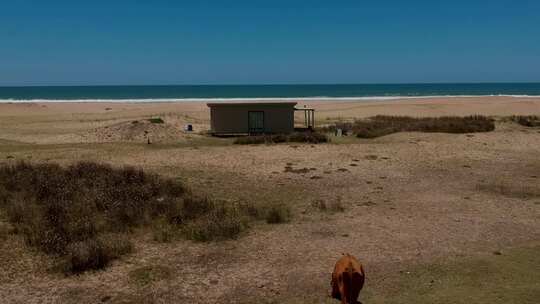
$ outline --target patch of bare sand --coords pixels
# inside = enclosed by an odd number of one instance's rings
[[[158,117],[164,121],[161,123],[152,122],[148,119],[125,121],[93,129],[80,134],[80,141],[90,143],[97,142],[101,143],[106,142],[127,142],[146,143],[144,142],[159,143],[184,142],[189,138],[200,134],[185,131],[183,127],[187,124],[186,120],[165,116],[167,117]],[[194,126],[196,129],[201,127],[200,124]]]
[[[0,139],[13,140],[27,143],[50,144],[75,143],[128,142],[145,142],[149,135],[159,142],[171,142],[184,141],[190,137],[205,133],[208,128],[208,111],[199,103],[94,103],[44,103],[40,104],[30,103],[20,104],[0,104],[0,135]],[[158,124],[148,125],[148,118],[161,118],[166,122],[158,126]],[[183,132],[185,125],[191,124],[196,132]],[[135,121],[142,123],[137,126],[131,125]]]

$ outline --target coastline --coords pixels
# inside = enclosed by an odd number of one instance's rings
[[[505,259],[512,259],[510,248],[520,248],[537,244],[540,237],[537,197],[540,147],[540,129],[521,126],[509,120],[498,120],[494,132],[464,134],[402,132],[375,139],[360,139],[353,136],[333,138],[331,143],[318,145],[304,144],[234,145],[231,138],[214,138],[204,134],[209,127],[209,110],[204,102],[123,102],[0,103],[0,162],[71,165],[82,160],[109,164],[115,167],[135,166],[149,172],[184,181],[189,189],[212,194],[226,202],[252,201],[268,207],[283,202],[294,210],[292,222],[270,227],[257,224],[239,239],[207,245],[179,240],[163,244],[153,241],[151,234],[133,234],[138,251],[103,271],[90,272],[75,279],[47,272],[36,274],[35,265],[46,265],[42,269],[51,269],[46,262],[29,253],[24,241],[16,235],[8,237],[0,248],[0,281],[5,282],[0,294],[8,302],[38,302],[44,298],[57,302],[98,302],[113,289],[122,300],[133,294],[132,272],[148,265],[159,265],[174,274],[193,273],[188,282],[180,274],[162,282],[155,282],[158,292],[169,286],[178,286],[168,299],[185,299],[183,290],[190,290],[189,303],[200,297],[218,302],[225,297],[238,300],[246,295],[236,296],[237,285],[260,291],[259,276],[245,260],[254,260],[271,270],[265,274],[264,283],[287,297],[292,297],[283,279],[303,282],[300,288],[311,290],[327,288],[326,276],[319,265],[331,265],[336,255],[348,248],[359,252],[373,271],[373,281],[402,276],[395,270],[428,266],[455,256],[461,261],[484,256],[501,260],[491,252],[502,251]],[[384,101],[301,101],[298,106],[306,104],[316,109],[316,123],[322,124],[377,115],[436,116],[483,114],[497,116],[520,115],[540,115],[540,98],[478,97],[458,98],[407,99]],[[191,281],[208,282],[208,271],[203,271],[210,260],[225,266],[219,276],[231,284],[218,285],[217,292],[193,289]],[[322,213],[312,202],[342,202],[346,212],[337,214]],[[361,226],[368,230],[364,233],[341,235]],[[159,116],[166,123],[154,125],[147,120]],[[184,124],[191,124],[195,132],[183,132]],[[144,131],[151,133],[152,145],[148,144]],[[307,170],[305,174],[291,173],[290,166],[296,171]],[[390,283],[378,287],[382,295]],[[318,252],[307,261],[304,257],[311,252]]]
[[[147,98],[139,99],[135,98],[111,99],[0,99],[0,103],[91,103],[165,103],[188,102],[260,102],[299,101],[303,101],[307,102],[316,101],[325,102],[340,101],[347,102],[391,101],[408,100],[440,99],[479,98],[523,98],[540,99],[540,95],[515,95],[499,94],[497,95],[437,95],[415,96],[373,96],[351,97],[334,97],[330,96],[302,97],[264,97],[242,98]]]
[[[0,139],[31,143],[49,144],[54,143],[89,143],[116,141],[122,141],[130,136],[125,131],[132,129],[132,121],[143,121],[151,117],[161,117],[167,122],[163,126],[163,141],[173,142],[186,141],[191,135],[182,132],[182,126],[190,124],[201,134],[210,128],[210,114],[206,102],[189,100],[177,102],[124,102],[116,101],[84,102],[69,101],[55,102],[22,102],[0,103]],[[329,99],[315,98],[307,100],[295,99],[298,108],[306,106],[315,109],[316,125],[325,125],[336,121],[351,120],[381,115],[424,117],[459,116],[479,115],[502,117],[516,115],[540,115],[540,98],[492,96],[493,97],[465,97],[401,98],[393,100],[345,99],[333,98]],[[110,130],[120,128],[114,132]]]

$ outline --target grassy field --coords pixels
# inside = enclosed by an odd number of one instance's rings
[[[383,290],[374,289],[369,299],[370,303],[487,303],[517,303],[528,304],[537,303],[540,296],[540,245],[528,248],[511,249],[503,252],[496,251],[491,255],[475,258],[469,258],[449,263],[444,263],[419,266],[402,271],[392,284],[396,287]]]
[[[479,304],[536,304],[540,298],[540,246],[534,245],[530,247],[509,249],[503,252],[495,252],[478,257],[447,261],[431,264],[418,265],[398,270],[391,274],[383,280],[375,282],[369,281],[369,271],[367,275],[368,279],[359,299],[364,303],[379,304],[385,303],[394,304],[416,303],[420,304],[443,303],[468,304],[472,303]],[[338,303],[330,298],[323,299],[307,296],[305,298],[285,299],[275,299],[266,303],[302,304],[313,303]]]

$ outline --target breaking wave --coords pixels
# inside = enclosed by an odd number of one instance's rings
[[[467,98],[490,97],[526,98],[540,98],[540,95],[509,95],[501,94],[499,95],[444,95],[422,96],[375,96],[353,97],[331,97],[327,96],[309,97],[285,97],[245,98],[174,98],[128,99],[0,99],[0,103],[89,103],[163,103],[186,102],[238,102],[247,101],[251,102],[286,101],[385,101],[400,100],[421,99],[454,98]]]

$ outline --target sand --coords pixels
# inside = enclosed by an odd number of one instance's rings
[[[75,143],[116,142],[120,141],[145,142],[144,130],[149,131],[148,136],[160,142],[176,142],[184,140],[187,134],[181,131],[186,124],[192,124],[197,134],[203,133],[209,129],[209,110],[204,102],[146,103],[61,103],[52,103],[0,104],[0,138],[28,143],[56,144]],[[540,98],[492,97],[472,97],[470,98],[442,98],[406,99],[387,101],[359,101],[349,100],[321,101],[313,100],[299,102],[298,107],[309,106],[316,109],[316,121],[318,125],[339,120],[373,116],[378,114],[420,116],[470,115],[479,114],[494,116],[523,115],[540,114]],[[152,130],[134,126],[133,121],[145,122],[150,117],[162,117],[165,121],[164,126],[152,126]],[[298,117],[299,124],[302,118]]]
[[[494,132],[470,134],[399,133],[371,140],[348,138],[321,145],[287,144],[251,146],[230,145],[230,140],[208,138],[203,134],[208,128],[208,111],[203,103],[124,104],[84,103],[45,103],[40,104],[0,104],[0,162],[12,162],[20,159],[67,164],[80,160],[94,160],[120,165],[135,165],[168,176],[184,180],[194,191],[227,200],[249,200],[260,204],[285,203],[292,207],[294,216],[291,223],[280,225],[257,224],[237,240],[206,244],[180,241],[169,244],[155,243],[149,235],[137,236],[137,252],[116,262],[105,271],[91,272],[75,277],[65,277],[47,269],[50,260],[26,249],[19,237],[11,236],[0,245],[0,297],[9,303],[97,303],[107,296],[108,303],[254,303],[261,299],[295,299],[296,303],[308,303],[303,296],[308,293],[312,299],[324,299],[333,265],[342,252],[354,253],[366,265],[368,273],[368,289],[388,288],[386,279],[407,266],[490,255],[494,252],[540,243],[540,128],[528,128],[500,119]],[[356,102],[312,101],[318,123],[383,114],[419,116],[462,115],[480,114],[498,116],[540,114],[540,98],[485,97],[481,98],[446,98],[390,101]],[[129,272],[146,265],[162,265],[171,269],[173,277],[141,287],[130,281]],[[340,201],[346,212],[330,213],[321,212],[313,205],[321,200],[328,203]],[[165,126],[153,126],[144,120],[157,115],[165,120]],[[153,145],[147,145],[143,134],[146,127],[150,129],[156,140]],[[302,174],[285,172],[285,166],[312,169]],[[188,123],[195,125],[195,133],[185,133],[179,128]],[[132,129],[135,119],[143,124],[141,129]]]

